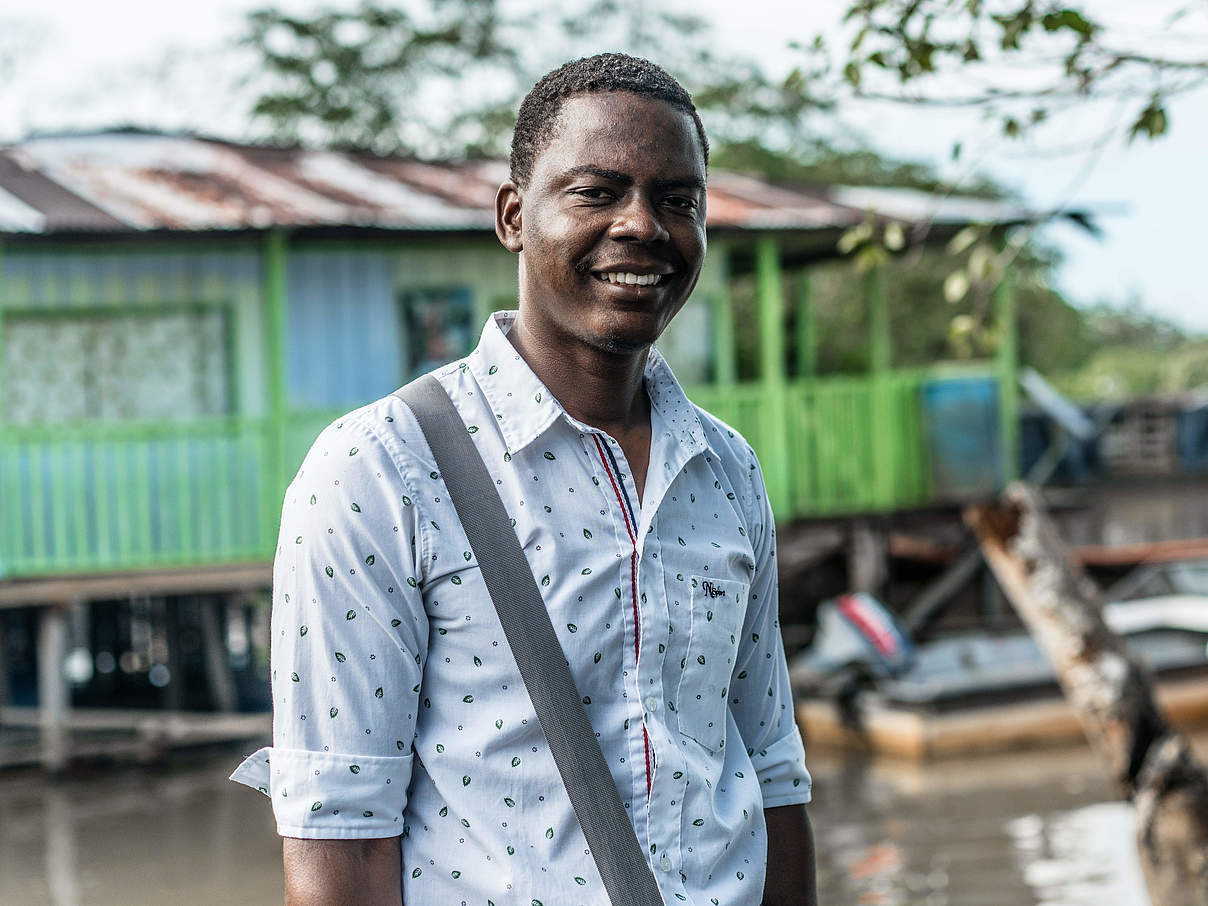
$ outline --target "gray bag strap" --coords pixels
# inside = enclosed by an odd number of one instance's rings
[[[428,443],[463,526],[568,795],[613,906],[663,906],[663,900],[607,766],[535,580],[505,508],[461,418],[442,386],[434,377],[425,374],[393,394],[411,408]]]

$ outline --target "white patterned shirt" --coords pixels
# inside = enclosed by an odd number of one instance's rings
[[[755,455],[742,437],[688,401],[663,359],[652,349],[645,374],[652,421],[650,464],[640,506],[623,450],[610,436],[569,416],[506,339],[516,313],[490,318],[475,352],[435,373],[464,420],[515,525],[607,763],[667,903],[755,906],[763,894],[767,845],[763,809],[810,801],[810,780],[794,715],[778,621],[774,525]],[[287,492],[274,573],[271,662],[275,744],[248,757],[231,777],[269,794],[281,835],[325,840],[401,836],[404,901],[409,904],[596,906],[608,900],[445,485],[410,410],[392,395],[349,414],[321,433]]]

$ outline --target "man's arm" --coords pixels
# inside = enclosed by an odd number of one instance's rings
[[[763,898],[764,906],[818,906],[813,834],[806,809],[804,805],[795,805],[764,809],[768,838],[767,873]]]
[[[330,839],[322,840],[283,838],[286,906],[402,906],[401,859],[401,838],[396,836],[385,838],[338,840]]]

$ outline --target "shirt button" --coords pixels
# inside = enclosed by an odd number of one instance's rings
[[[654,712],[658,710],[660,706],[659,700],[652,696],[648,696],[645,701],[645,705],[648,712]]]
[[[659,869],[665,872],[671,871],[673,866],[671,860],[667,856],[663,856],[660,860],[658,865]]]

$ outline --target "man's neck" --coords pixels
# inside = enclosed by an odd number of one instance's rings
[[[575,342],[567,342],[535,335],[520,315],[506,336],[539,379],[573,418],[604,431],[622,441],[635,432],[649,434],[650,404],[644,385],[644,374],[649,348],[627,353],[610,353]]]

